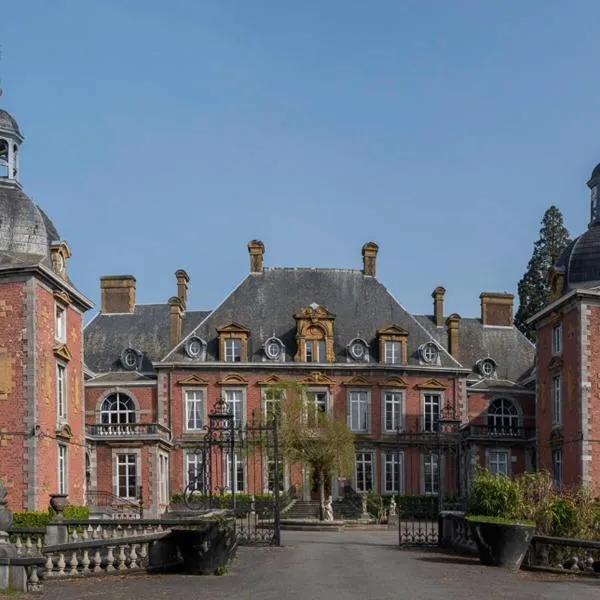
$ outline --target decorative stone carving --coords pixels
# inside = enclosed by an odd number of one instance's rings
[[[323,517],[325,521],[333,521],[334,519],[332,501],[332,496],[329,496],[325,502],[324,504],[323,511]]]
[[[392,496],[389,509],[389,516],[397,516],[396,512],[397,508],[396,502],[394,496]]]

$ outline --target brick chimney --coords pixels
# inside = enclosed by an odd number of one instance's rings
[[[136,279],[131,275],[114,275],[112,276],[104,276],[100,278],[101,290],[101,313],[133,313],[135,308],[135,303]]]
[[[265,248],[263,242],[259,240],[251,240],[248,244],[248,249],[250,257],[250,273],[263,273],[263,261]]]
[[[184,311],[186,308],[187,304],[189,277],[186,271],[182,269],[178,269],[175,273],[177,284],[177,296],[181,301]]]
[[[444,324],[444,301],[445,287],[439,286],[435,288],[432,294],[432,298],[434,299],[433,306],[434,321],[437,327],[442,327]]]
[[[448,352],[457,360],[459,360],[459,328],[461,317],[457,313],[453,313],[447,318],[446,323],[448,330]]]
[[[379,247],[375,242],[368,242],[363,245],[362,249],[363,265],[363,274],[367,276],[376,277],[376,259]]]
[[[514,295],[509,293],[500,293],[484,292],[480,294],[481,306],[481,320],[483,325],[494,326],[513,326],[513,307]]]
[[[181,300],[179,297],[175,296],[170,298],[168,302],[170,306],[170,344],[172,348],[181,341],[182,327],[184,308]]]

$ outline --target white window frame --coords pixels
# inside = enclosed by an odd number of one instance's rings
[[[388,403],[392,405],[392,420],[398,427],[400,431],[404,431],[404,417],[405,395],[404,390],[394,389],[383,389],[381,394],[382,404],[382,428],[385,433],[396,433],[396,427],[390,429],[387,425],[387,409]],[[397,395],[399,399],[388,402],[388,395],[391,395],[394,399]]]
[[[357,450],[355,454],[355,467],[354,472],[355,490],[360,493],[365,493],[371,490],[376,490],[376,480],[375,473],[376,475],[375,455],[373,451],[369,450]],[[369,465],[370,473],[370,479],[371,487],[367,489],[366,484],[368,480],[366,476],[366,466]],[[363,474],[362,481],[359,481],[359,463],[363,465]],[[359,455],[363,456],[359,461]],[[369,457],[367,461],[365,457]]]
[[[231,409],[230,405],[233,405],[234,425],[235,428],[244,427],[246,424],[246,392],[245,388],[239,387],[227,387],[222,390],[224,400],[227,404],[228,410]],[[239,401],[231,402],[229,398],[230,394],[239,394],[240,398]]]
[[[330,400],[330,390],[326,388],[319,387],[319,388],[312,387],[305,391],[307,395],[306,402],[306,410],[310,419],[310,412],[311,410],[315,411],[315,414],[318,414],[316,408],[318,406],[324,406],[325,410],[320,412],[324,412],[324,414],[329,414],[331,401]],[[324,403],[320,401],[315,403],[314,398],[314,394],[325,394],[325,399]]]
[[[361,433],[369,433],[371,429],[371,395],[370,390],[364,389],[349,389],[347,401],[348,403],[348,425],[351,431]],[[358,419],[358,423],[355,422],[355,415],[354,406],[358,404],[356,418]]]
[[[389,340],[384,342],[384,363],[394,365],[401,364],[402,347],[402,343],[397,340]]]
[[[159,451],[158,456],[159,470],[158,468],[159,480],[159,505],[165,505],[169,504],[169,470],[169,454]]]
[[[67,421],[68,411],[68,399],[67,392],[68,394],[67,381],[67,367],[64,363],[56,362],[56,396],[57,420],[59,425],[63,424]]]
[[[562,323],[559,323],[552,328],[552,355],[556,356],[562,354],[562,350],[563,344],[562,345],[563,337],[563,332]]]
[[[274,469],[275,461],[273,456],[266,455],[265,460],[265,467],[266,480],[264,483],[264,494],[272,494],[273,490],[270,485],[271,465],[273,465],[273,482],[274,480]],[[280,471],[280,479],[282,486],[279,493],[283,492],[289,488],[288,475],[286,466],[288,466],[283,456],[279,455]]]
[[[106,425],[123,425],[132,424],[138,422],[138,407],[137,402],[131,394],[120,391],[112,391],[103,398],[99,404],[99,423]],[[132,408],[122,408],[122,405],[130,405]],[[105,403],[109,403],[109,407],[105,408]]]
[[[285,391],[282,389],[267,388],[262,389],[261,399],[262,397],[262,415],[264,416],[264,420],[268,422],[272,422],[273,415],[277,415],[278,420],[281,414],[282,403],[285,399]],[[270,393],[274,393],[277,390],[279,398],[270,398],[268,397]],[[277,407],[274,409],[270,407]]]
[[[512,458],[510,448],[490,448],[486,450],[486,468],[493,474],[502,474],[510,477],[512,473],[511,464],[512,466]],[[506,458],[501,463],[498,459],[499,456],[503,456]],[[499,466],[505,466],[505,471],[498,468]]]
[[[562,487],[563,483],[564,470],[563,453],[563,448],[553,448],[552,451],[552,475],[554,483],[558,487]]]
[[[58,444],[57,453],[57,470],[58,474],[57,481],[58,485],[57,486],[59,494],[68,494],[68,452],[66,444]]]
[[[434,433],[438,430],[436,424],[440,418],[442,407],[444,404],[444,397],[442,392],[437,390],[426,390],[422,392],[421,398],[422,418],[421,431],[429,433]],[[434,423],[433,419],[430,426],[427,425],[426,417],[430,404],[428,401],[428,396],[435,396],[438,398],[437,409],[437,419]]]
[[[235,488],[232,488],[231,481],[231,452],[224,452],[224,476],[223,478],[226,490],[230,493],[245,493],[247,489],[247,464],[244,456],[237,452],[234,453],[235,471]],[[243,489],[239,489],[238,484],[239,469],[240,465],[242,469]]]
[[[551,400],[552,422],[552,426],[560,426],[562,423],[562,378],[560,374],[552,376],[551,382]]]
[[[243,350],[241,338],[236,337],[234,338],[226,338],[223,340],[224,356],[224,362],[241,362],[242,358],[242,350]],[[239,360],[236,360],[236,355],[235,351],[236,343],[239,344]]]
[[[66,342],[67,322],[66,324],[67,316],[67,308],[56,301],[55,306],[55,339],[56,339],[62,342]]]
[[[142,483],[141,479],[142,475],[141,470],[141,454],[139,449],[123,449],[114,453],[114,471],[113,471],[115,495],[116,497],[130,500],[139,500],[139,493]],[[120,467],[121,463],[120,459],[123,457],[129,457],[134,456],[135,474],[134,496],[129,495],[129,489],[130,485],[129,480],[126,484],[127,492],[126,496],[119,493],[120,489]],[[129,479],[129,471],[126,475],[126,480]],[[132,464],[128,461],[126,466],[130,466]]]
[[[184,431],[189,432],[201,432],[207,421],[207,405],[206,398],[207,396],[206,389],[201,387],[190,387],[188,388],[183,388],[184,416]],[[190,410],[192,405],[197,405],[200,404],[200,409],[199,413],[200,417],[200,423],[197,422],[198,412],[197,410],[193,411],[193,415],[197,418],[193,419],[195,422],[191,428],[190,425]],[[200,398],[195,397],[191,398],[192,395],[196,396],[200,393]]]
[[[382,453],[382,475],[381,486],[382,494],[404,494],[404,483],[405,479],[404,460],[404,452],[398,452],[391,450]],[[389,489],[387,483],[388,482],[387,475],[389,466],[391,466],[392,472],[392,489]],[[395,481],[396,477],[394,466],[398,463],[398,481]]]
[[[513,436],[518,435],[519,429],[521,425],[521,411],[519,405],[514,399],[504,396],[499,396],[495,398],[492,398],[488,405],[486,412],[486,421],[489,434],[494,435]],[[490,412],[490,409],[498,403],[501,403],[502,411],[501,413]],[[514,411],[511,411],[511,406]]]
[[[196,486],[200,483],[197,478],[202,474],[203,462],[203,454],[192,451],[188,451],[183,452],[184,460],[184,474],[185,488],[192,482],[192,478],[190,478],[191,465],[193,468],[193,475],[196,482]],[[195,491],[202,492],[205,490],[195,487]]]
[[[435,454],[426,454],[422,455],[421,464],[422,462],[422,489],[424,495],[432,496],[436,496],[439,494],[440,472],[440,455]],[[434,469],[432,464],[431,476],[428,478],[426,471],[427,463],[433,460],[435,458],[435,463],[437,467],[436,471],[437,479],[433,478]],[[428,491],[428,483],[431,484],[431,489]]]

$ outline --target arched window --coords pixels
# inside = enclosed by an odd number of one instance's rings
[[[0,139],[0,177],[7,177],[8,175],[9,146],[7,141],[3,139]]]
[[[519,415],[516,405],[511,400],[503,398],[498,398],[489,405],[487,415],[487,422],[492,434],[501,435],[518,435]]]
[[[135,422],[135,406],[133,401],[128,395],[117,392],[108,396],[103,402],[101,408],[101,424],[123,424]]]

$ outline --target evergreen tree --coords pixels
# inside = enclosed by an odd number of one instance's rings
[[[535,341],[535,328],[525,322],[550,301],[550,288],[547,280],[549,268],[554,264],[571,240],[568,231],[564,225],[562,213],[556,206],[551,206],[544,214],[541,222],[540,237],[535,243],[532,256],[527,266],[527,270],[518,284],[519,308],[515,317],[515,324],[530,340]]]

